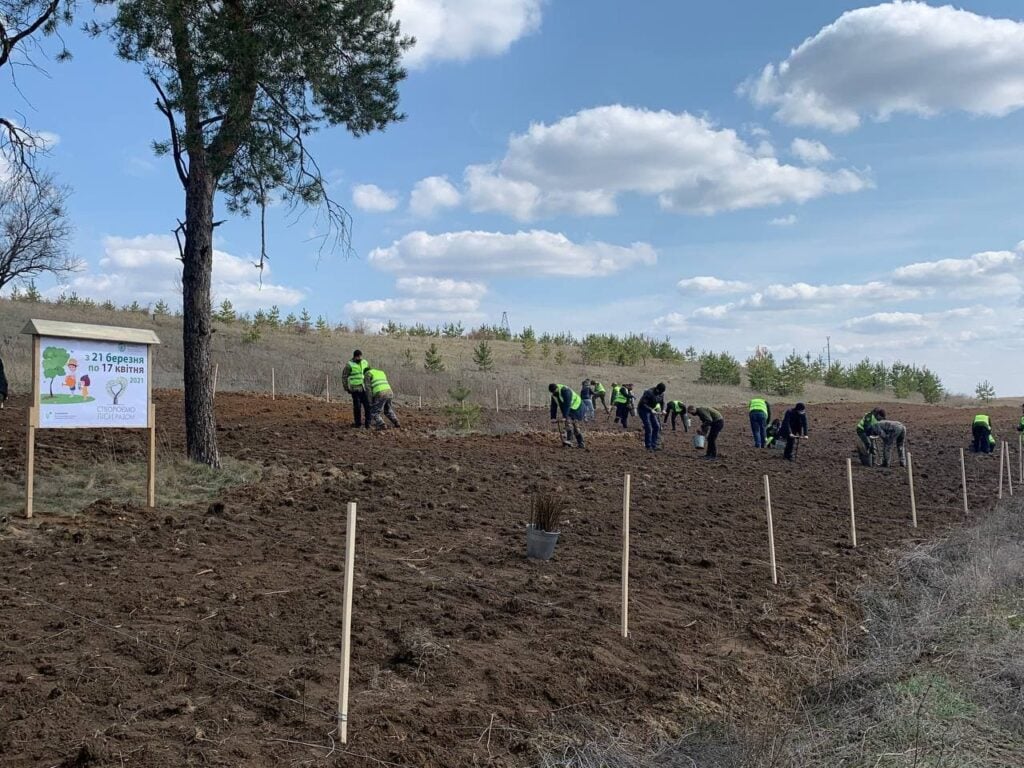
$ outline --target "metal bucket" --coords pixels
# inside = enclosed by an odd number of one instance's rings
[[[527,528],[527,558],[543,560],[550,560],[554,553],[560,532],[551,532],[535,529],[531,523]]]
[[[693,447],[696,449],[706,449],[706,440],[705,436],[701,435],[695,435],[693,438]]]

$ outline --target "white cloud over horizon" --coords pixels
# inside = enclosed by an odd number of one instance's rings
[[[447,232],[433,235],[421,230],[407,234],[387,247],[374,249],[369,256],[369,263],[380,270],[396,272],[403,271],[432,275],[486,276],[531,274],[535,276],[552,275],[571,277],[597,277],[640,265],[653,265],[657,259],[655,250],[647,243],[634,243],[626,247],[597,241],[576,243],[562,234],[543,230],[531,230],[512,233],[477,231]]]
[[[361,211],[374,213],[379,212],[389,212],[395,210],[399,203],[398,198],[395,194],[386,192],[375,184],[361,184],[353,186],[352,193],[353,204]]]
[[[473,212],[498,212],[524,222],[557,215],[606,216],[617,213],[619,196],[630,194],[654,198],[661,209],[673,213],[700,215],[808,201],[823,196],[853,193],[872,187],[872,182],[863,172],[845,168],[827,172],[815,166],[831,155],[823,144],[807,141],[797,146],[812,163],[798,166],[782,163],[766,140],[758,147],[749,146],[734,130],[719,127],[706,118],[683,112],[656,111],[615,104],[583,110],[550,124],[533,123],[525,133],[511,136],[504,157],[497,162],[468,165],[464,172],[462,197]]]
[[[65,289],[98,301],[110,300],[120,305],[137,301],[144,306],[163,300],[173,307],[181,306],[181,265],[176,241],[172,235],[149,234],[135,237],[106,236],[102,241],[104,253],[96,267],[72,276],[65,286],[56,286],[48,292],[55,296]],[[212,290],[216,303],[228,298],[238,311],[250,311],[271,306],[292,307],[298,305],[306,295],[303,290],[269,282],[270,267],[266,264],[261,275],[253,261],[214,248]]]
[[[712,276],[698,276],[682,279],[677,283],[677,287],[683,294],[723,294],[743,292],[751,289],[751,284],[742,281],[728,280]]]
[[[402,34],[416,37],[416,44],[405,54],[404,63],[412,69],[421,69],[432,63],[447,61],[464,61],[477,57],[502,55],[518,40],[539,30],[542,19],[542,0],[489,0],[485,3],[474,0],[395,0],[393,17],[400,21]]]
[[[461,192],[444,176],[431,176],[420,180],[414,185],[410,197],[410,211],[416,216],[427,219],[440,210],[456,207],[462,202]]]
[[[865,118],[883,122],[898,113],[929,117],[948,111],[962,111],[979,116],[1002,117],[1024,106],[1024,22],[1007,19],[995,19],[950,6],[935,7],[922,2],[898,1],[848,11],[799,45],[780,63],[767,65],[758,77],[750,79],[739,88],[756,106],[775,108],[774,117],[784,123],[845,132],[858,127]]]

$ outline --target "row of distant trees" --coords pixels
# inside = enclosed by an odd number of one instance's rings
[[[945,392],[940,378],[925,366],[909,365],[898,361],[890,365],[867,358],[855,363],[832,362],[830,366],[822,360],[799,355],[793,352],[779,364],[770,352],[752,356],[746,362],[748,383],[750,388],[762,393],[789,396],[802,394],[808,382],[820,382],[831,387],[871,391],[883,391],[891,389],[897,398],[904,398],[919,392],[928,403],[940,402]],[[739,385],[742,378],[740,361],[727,353],[705,352],[699,356],[700,368],[700,381],[704,383]]]
[[[561,366],[568,361],[570,352],[576,352],[583,365],[615,364],[623,366],[646,365],[649,359],[670,362],[700,362],[700,382],[710,384],[741,385],[745,366],[749,388],[763,393],[785,396],[801,394],[808,382],[820,382],[831,387],[873,391],[891,390],[900,399],[919,392],[930,404],[941,400],[945,392],[940,378],[927,367],[896,362],[890,365],[867,358],[855,363],[827,362],[792,352],[779,364],[772,353],[759,352],[746,360],[745,365],[728,353],[698,352],[692,345],[681,351],[667,339],[656,339],[643,335],[590,334],[578,339],[568,332],[538,334],[529,325],[516,334],[504,326],[484,325],[468,329],[462,323],[449,323],[432,327],[421,324],[405,326],[389,322],[379,332],[390,337],[460,338],[477,341],[472,357],[479,371],[494,370],[493,351],[489,341],[518,342],[523,359],[528,361],[537,356]],[[331,325],[322,314],[315,318],[305,309],[285,314],[276,306],[251,313],[237,312],[229,299],[210,310],[213,321],[243,328],[243,342],[258,343],[265,333],[276,331],[304,334],[367,333],[365,326]],[[72,293],[62,294],[52,302],[59,305],[89,307],[143,314],[157,318],[181,315],[161,300],[150,307],[134,302],[119,307],[109,300],[99,303]],[[446,368],[436,344],[431,344],[424,357],[423,368],[434,373]],[[15,301],[46,302],[31,280],[24,291],[16,288],[10,297]],[[404,351],[403,367],[416,367],[411,350]],[[989,396],[988,387],[979,386],[978,397]]]

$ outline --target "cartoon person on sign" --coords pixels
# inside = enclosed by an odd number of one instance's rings
[[[84,399],[89,397],[89,387],[91,384],[90,378],[87,374],[82,376],[80,380],[81,388],[81,395]]]
[[[65,385],[69,390],[71,395],[73,396],[77,387],[77,378],[76,373],[78,365],[76,358],[71,358],[66,365],[67,374],[64,381]]]

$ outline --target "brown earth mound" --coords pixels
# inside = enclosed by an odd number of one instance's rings
[[[273,766],[302,764],[416,766],[525,765],[537,762],[538,740],[570,719],[611,724],[629,734],[678,733],[697,718],[755,717],[809,681],[811,662],[837,633],[861,634],[854,597],[859,584],[882,567],[889,550],[935,536],[962,519],[958,449],[967,442],[971,412],[937,407],[889,406],[890,414],[909,425],[920,525],[912,530],[906,473],[855,466],[859,548],[850,548],[845,459],[854,455],[852,427],[864,405],[811,406],[812,433],[794,465],[751,447],[745,413],[727,412],[719,463],[702,462],[683,433],[667,433],[663,453],[646,454],[635,431],[623,434],[600,416],[584,451],[560,448],[543,411],[488,413],[483,435],[447,436],[436,414],[402,411],[405,430],[371,434],[350,429],[347,406],[232,394],[217,401],[222,452],[266,465],[262,481],[234,489],[214,504],[156,511],[101,500],[74,517],[41,516],[26,522],[13,512],[0,541],[0,754],[4,766]],[[359,502],[349,746],[331,741],[337,691],[345,504]],[[558,485],[571,500],[554,560],[544,563],[524,559],[530,492],[542,485]],[[40,432],[39,473],[53,473],[113,439],[124,456],[144,455],[139,434]],[[632,473],[631,638],[619,637],[622,475]],[[18,480],[23,464],[24,402],[14,401],[0,416],[4,479]],[[973,514],[983,512],[996,497],[998,458],[967,455]],[[159,393],[160,445],[181,451],[181,393]],[[780,584],[770,585],[761,485],[764,472],[771,475]],[[993,412],[996,423],[1010,424],[1013,413]]]

